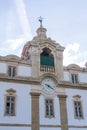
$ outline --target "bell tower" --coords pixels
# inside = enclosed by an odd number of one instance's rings
[[[63,52],[65,48],[60,45],[60,44],[55,42],[55,41],[50,38],[47,37],[46,33],[47,29],[42,26],[42,19],[41,17],[39,18],[40,26],[37,30],[37,35],[30,41],[26,43],[23,49],[22,54],[21,56],[22,60],[26,60],[26,61],[31,63],[32,69],[32,77],[37,77],[35,78],[39,77],[44,74],[48,74],[48,72],[50,76],[50,74],[54,74],[60,81],[63,77]]]

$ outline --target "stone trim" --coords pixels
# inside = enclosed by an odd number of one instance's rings
[[[39,97],[40,95],[40,93],[33,92],[29,93],[31,94],[31,96],[35,97]]]
[[[32,113],[31,117],[32,115],[32,130],[39,130],[40,125],[39,122],[39,99],[40,93],[33,92],[29,93],[31,94],[31,105],[32,109],[31,107]]]
[[[41,129],[43,127],[44,128],[48,128],[46,127],[51,128],[61,128],[61,125],[47,125],[43,124],[45,125],[40,125]]]
[[[9,126],[18,127],[31,127],[33,125],[29,124],[14,124],[4,123],[0,123],[0,126],[5,127],[3,126],[11,127]],[[46,127],[51,128],[61,128],[61,125],[40,125],[41,128],[48,128]],[[72,128],[87,128],[87,126],[84,125],[84,126],[70,125],[67,127]]]
[[[31,124],[16,124],[4,123],[0,123],[0,127],[1,126],[5,127],[3,126],[11,127],[9,126],[18,127],[31,127]]]
[[[19,77],[21,76],[17,77],[11,77],[0,75],[0,81],[7,82],[17,83],[24,84],[36,84],[40,85],[42,79],[38,78],[35,78],[29,77],[30,78],[26,77],[28,78],[24,77]],[[66,81],[61,82],[63,81],[59,82],[58,83],[57,85],[57,81],[55,78],[54,80],[56,84],[56,86],[58,86],[64,88],[76,89],[87,90],[87,83],[81,84],[72,84],[69,82],[64,82]]]
[[[65,88],[76,89],[87,90],[87,83],[81,84],[73,84],[69,82],[62,82],[58,84],[60,87]]]
[[[40,127],[47,128],[47,127],[50,128],[61,128],[61,125],[40,125]],[[72,125],[68,125],[68,128],[87,128],[87,126],[83,125],[85,126]]]
[[[6,92],[14,94],[12,93],[16,93],[16,90],[15,90],[11,88],[7,90],[6,91]]]
[[[16,106],[17,102],[16,104],[17,100],[16,102],[17,98],[16,100],[17,95],[15,94],[16,92],[16,90],[15,90],[11,88],[11,89],[6,90],[7,94],[5,94],[5,98],[4,107],[4,116],[16,116]],[[12,107],[13,102],[12,104],[13,101],[9,100],[11,101],[7,101],[7,97],[11,97],[9,98],[14,97],[15,98],[14,103],[14,113],[7,113],[7,103],[9,102],[11,106],[9,107],[13,108]],[[10,110],[11,110],[11,109],[10,108]]]
[[[84,119],[83,112],[83,107],[81,97],[80,95],[74,95],[73,97],[73,101],[74,113],[74,118],[77,119]],[[78,106],[75,106],[74,102],[75,103],[76,102],[80,102],[80,106],[79,104],[81,116],[80,115],[76,116],[76,113],[75,108],[79,109],[78,108]],[[79,114],[79,111],[78,112]]]
[[[39,84],[40,86],[40,79],[30,77],[28,78],[18,76],[20,77],[11,77],[5,76],[4,78],[1,74],[0,76],[0,81],[7,82],[17,83],[24,84],[36,84],[34,85]]]
[[[59,98],[63,99],[67,98],[67,95],[58,95]]]
[[[87,128],[87,126],[83,125],[85,126],[80,126],[74,125],[70,125],[67,127],[72,128]]]
[[[68,119],[67,114],[66,101],[66,97],[68,96],[64,95],[58,95],[60,106],[60,112],[61,126],[61,130],[68,130]]]
[[[3,126],[11,127],[9,126],[18,127],[31,127],[33,125],[29,124],[16,124],[4,123],[0,123],[0,127],[1,126],[5,127]],[[62,126],[60,125],[40,125],[40,127],[47,128],[47,127],[50,128],[60,128]],[[87,128],[87,126],[84,125],[84,126],[71,125],[67,126],[70,128]]]

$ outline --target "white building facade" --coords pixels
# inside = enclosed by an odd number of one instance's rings
[[[23,48],[22,54],[21,57],[20,57],[13,55],[9,55],[4,57],[0,56],[0,113],[0,130],[36,130],[86,130],[87,128],[87,68],[82,68],[76,64],[72,64],[65,67],[63,65],[63,55],[64,47],[54,41],[46,36],[46,29],[41,26],[37,29],[37,34],[31,41],[27,42]]]

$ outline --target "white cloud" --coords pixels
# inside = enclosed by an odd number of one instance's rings
[[[77,55],[73,55],[72,57],[71,52],[72,50],[74,53],[78,52],[79,48],[80,45],[78,43],[74,43],[72,44],[67,45],[65,50],[64,53],[64,65],[69,65],[67,64],[73,63],[76,56]]]
[[[29,21],[28,20],[27,14],[25,8],[25,6],[23,0],[14,0],[14,1],[16,5],[16,7],[19,17],[22,29],[25,36],[27,38],[30,40],[32,39],[32,35]]]
[[[63,59],[64,65],[68,65],[73,63],[77,64],[81,66],[84,66],[86,61],[87,51],[81,52],[79,52],[80,44],[78,43],[74,43],[67,45],[65,50],[64,53],[64,61]]]
[[[26,41],[27,40],[23,37],[19,37],[21,38],[13,39],[9,39],[5,41],[4,40],[1,44],[0,42],[1,47],[0,50],[0,55],[5,56],[10,54],[14,54],[20,56],[20,55],[22,51],[22,49]]]
[[[66,48],[64,52],[64,61],[63,59],[64,63],[65,66],[73,63],[77,64],[82,67],[84,67],[87,60],[86,56],[87,58],[87,51],[81,52],[79,52],[80,45],[78,44],[80,43],[74,43],[72,44],[68,44],[70,45],[66,46]],[[23,47],[26,42],[26,38],[25,40],[24,36],[22,36],[16,39],[9,39],[5,41],[2,43],[0,43],[0,55],[5,56],[10,54],[14,54],[20,56],[21,56],[22,51]],[[73,55],[72,53],[73,50]]]
[[[68,46],[72,51],[77,52],[79,50],[80,44],[76,43],[72,43],[74,44],[70,44],[70,46]]]
[[[16,25],[15,23],[15,19],[13,11],[9,10],[7,13],[5,24],[5,32],[4,33],[6,38],[12,37],[13,36]]]
[[[66,55],[70,55],[69,51],[70,53],[70,51],[77,52],[79,50],[80,44],[76,43],[72,43],[74,44],[68,44],[70,45],[66,46],[66,48],[64,52]]]
[[[84,67],[86,62],[86,60],[85,60],[81,62],[79,62],[79,66]]]
[[[15,50],[16,50],[18,46],[19,46],[23,43],[25,39],[21,38],[16,39],[12,40],[14,39],[6,41],[10,44],[10,49]]]

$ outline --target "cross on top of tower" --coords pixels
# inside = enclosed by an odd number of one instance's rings
[[[40,27],[42,27],[42,24],[43,18],[40,16],[38,19],[40,23]]]

